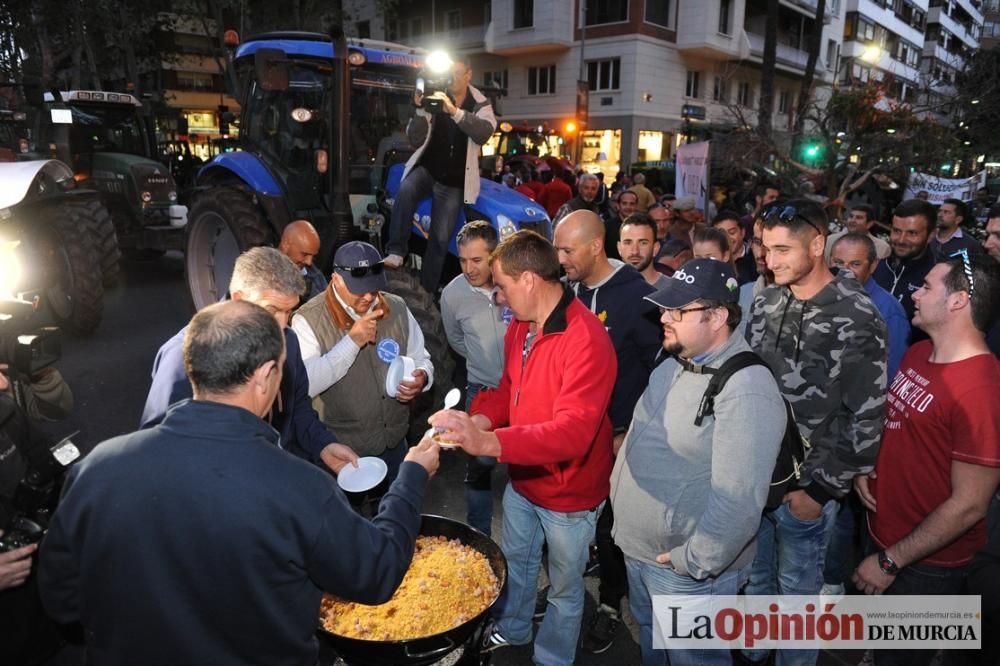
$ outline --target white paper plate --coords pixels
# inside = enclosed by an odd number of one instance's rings
[[[387,475],[387,465],[382,459],[375,457],[361,457],[358,462],[358,469],[349,463],[337,474],[337,482],[343,490],[350,492],[363,492],[371,489],[378,485]]]
[[[438,444],[441,449],[446,450],[452,450],[460,448],[457,444],[452,444],[443,442],[436,440]],[[432,427],[425,432],[424,437],[432,438],[437,432],[436,428]]]
[[[400,382],[408,378],[412,378],[414,372],[416,368],[415,363],[410,357],[399,355],[390,363],[386,378],[385,387],[388,397],[396,398],[396,390]]]

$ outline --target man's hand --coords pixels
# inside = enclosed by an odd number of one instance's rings
[[[427,471],[429,476],[433,477],[439,466],[439,455],[440,449],[438,444],[429,437],[424,437],[416,446],[409,449],[404,459],[406,461],[411,461],[419,464]]]
[[[878,554],[873,554],[863,559],[853,574],[852,579],[856,587],[865,594],[874,595],[879,595],[895,581],[895,576],[883,572],[878,562]]]
[[[814,500],[802,490],[795,490],[784,495],[783,502],[787,503],[790,513],[796,518],[803,521],[809,521],[818,519],[822,513],[823,506]]]
[[[39,548],[36,543],[25,547],[0,554],[0,591],[22,585],[30,575],[32,564],[31,555]]]
[[[456,444],[468,453],[475,456],[487,456],[498,457],[501,452],[499,441],[495,434],[481,429],[477,424],[476,417],[471,417],[464,412],[453,410],[440,410],[431,416],[428,420],[431,425],[446,432],[446,439]]]
[[[873,471],[866,475],[859,475],[854,478],[854,487],[857,494],[865,508],[872,512],[877,512],[876,501],[869,488],[869,480],[878,478],[876,472]]]
[[[442,106],[443,110],[447,115],[452,116],[457,112],[457,108],[446,93],[442,91],[439,91],[431,95],[431,98],[436,99],[440,99],[442,102]]]
[[[320,457],[323,463],[335,473],[339,473],[347,464],[352,464],[356,469],[358,466],[358,455],[349,447],[339,443],[330,443],[321,450]]]
[[[614,435],[613,442],[613,454],[617,456],[621,448],[624,443],[626,436],[625,432]]]
[[[349,331],[349,335],[359,348],[363,349],[367,344],[374,343],[377,335],[377,322],[384,312],[378,308],[364,315],[360,319],[356,320]]]
[[[655,557],[656,561],[661,564],[669,564],[671,561],[671,556],[669,552],[665,552],[660,554]]]
[[[410,401],[421,393],[427,382],[427,377],[426,372],[422,369],[416,369],[413,374],[413,381],[401,381],[397,388],[395,397],[397,401],[404,404]]]

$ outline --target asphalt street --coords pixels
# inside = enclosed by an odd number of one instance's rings
[[[136,429],[150,381],[150,371],[155,354],[160,345],[188,322],[193,312],[184,282],[182,257],[171,253],[163,257],[149,260],[130,258],[123,260],[121,283],[106,293],[104,318],[98,329],[90,336],[81,338],[65,335],[63,341],[63,357],[58,366],[73,390],[76,402],[74,414],[55,428],[55,432],[80,432],[73,440],[86,453],[101,441]],[[431,480],[425,503],[425,512],[460,519],[465,515],[463,484],[465,461],[462,452],[443,452],[440,472]],[[623,627],[611,648],[599,656],[579,651],[577,661],[582,666],[612,664],[639,664],[639,649],[633,638],[635,626]],[[495,652],[492,662],[501,666],[531,664],[530,647],[513,647]],[[507,479],[505,467],[500,465],[494,477],[497,510],[494,515],[494,538],[499,541],[500,526],[500,493]],[[595,606],[597,578],[587,578],[586,616],[590,616]],[[820,664],[839,664],[856,663],[856,658],[845,659],[838,655],[823,654]],[[63,654],[58,664],[73,664],[75,660]]]

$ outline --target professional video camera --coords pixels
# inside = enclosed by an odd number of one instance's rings
[[[435,92],[447,94],[453,82],[453,62],[449,56],[442,51],[434,51],[427,55],[424,67],[418,75],[416,82],[416,89],[422,96],[421,107],[431,113],[441,113],[443,106],[443,101],[438,97],[434,97]]]

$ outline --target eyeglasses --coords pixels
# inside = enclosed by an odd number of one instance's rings
[[[698,307],[684,309],[674,308],[661,308],[661,311],[667,314],[668,319],[674,322],[682,322],[685,314],[688,313],[704,311],[714,309],[714,308],[706,306]]]
[[[369,273],[372,275],[379,275],[383,272],[384,266],[382,262],[369,266],[348,267],[346,266],[333,266],[336,270],[348,273],[351,277],[358,278],[366,277]]]
[[[808,224],[823,236],[824,234],[823,230],[800,212],[795,206],[786,206],[783,208],[776,208],[772,209],[765,214],[762,219],[766,221],[777,220],[783,222],[790,222],[796,218],[800,219]]]
[[[961,257],[963,261],[963,266],[966,277],[969,284],[969,289],[968,291],[970,298],[974,292],[975,285],[971,263],[967,249],[963,248],[949,255],[949,258]]]

